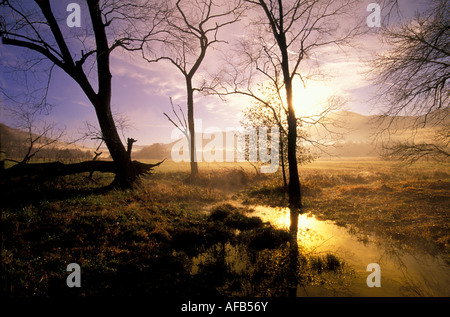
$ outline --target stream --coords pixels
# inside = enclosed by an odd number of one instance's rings
[[[342,285],[338,283],[331,287],[320,285],[308,285],[297,288],[297,296],[431,296],[450,296],[450,267],[440,257],[418,252],[414,253],[408,252],[371,236],[362,237],[330,221],[319,220],[313,215],[306,213],[298,215],[297,239],[299,248],[309,254],[332,254],[341,260],[353,270],[354,274],[351,279]],[[254,210],[250,215],[260,217],[263,221],[267,221],[277,228],[289,229],[291,224],[290,208],[275,208],[263,206],[253,206]],[[380,287],[368,287],[366,279],[373,272],[365,270],[370,263],[377,263],[380,267],[380,273],[381,283]]]

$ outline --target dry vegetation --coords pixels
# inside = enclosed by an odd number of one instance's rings
[[[322,219],[332,220],[339,224],[367,234],[376,234],[385,239],[390,239],[407,247],[423,249],[431,253],[443,253],[450,261],[450,182],[449,165],[423,162],[410,166],[392,162],[376,161],[324,161],[314,163],[304,168],[301,174],[304,196],[304,212],[310,212]],[[263,200],[268,204],[277,205],[285,203],[279,198],[282,191],[281,182],[267,181],[264,185],[248,189],[244,196],[244,201],[251,204]]]
[[[1,184],[7,194],[2,202],[2,293],[10,296],[95,295],[134,295],[138,294],[165,295],[189,294],[228,295],[238,294],[276,296],[282,294],[287,262],[284,249],[279,249],[289,238],[286,234],[250,216],[242,214],[248,210],[223,204],[231,199],[250,204],[284,205],[285,201],[280,175],[257,176],[250,166],[200,165],[202,175],[196,184],[188,183],[189,169],[177,164],[178,170],[174,171],[175,163],[167,163],[143,180],[136,189],[124,191],[104,190],[103,186],[112,180],[112,175],[95,175],[96,182],[88,184],[85,175],[63,177],[53,182],[37,183],[32,180],[19,184]],[[399,167],[393,163],[375,161],[353,162],[315,162],[301,169],[304,194],[304,211],[366,233],[377,234],[405,246],[418,247],[449,256],[450,230],[449,200],[450,178],[447,165],[438,166],[424,163],[410,167]],[[224,250],[230,245],[239,244],[258,253],[258,268],[250,272],[231,272],[223,256]],[[82,289],[69,289],[65,284],[67,263],[78,262],[82,268]],[[302,259],[301,278],[302,283],[318,279],[323,269],[317,270],[319,258]],[[222,262],[211,256],[193,273],[193,261],[205,252],[222,254]],[[346,267],[338,262],[332,269]]]

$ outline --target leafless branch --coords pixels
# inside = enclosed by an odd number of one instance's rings
[[[185,135],[188,141],[190,140],[189,135],[188,125],[183,111],[181,107],[177,105],[180,112],[183,120],[180,119],[180,117],[174,107],[174,106],[173,102],[171,97],[170,101],[172,109],[173,114],[174,114],[178,121],[178,124],[174,121],[172,119],[167,113],[163,113],[173,125]]]
[[[433,147],[431,143],[418,142],[413,139],[419,128],[448,126],[450,99],[450,51],[449,47],[450,37],[450,4],[448,0],[435,0],[430,2],[428,9],[411,19],[396,26],[387,27],[383,30],[381,39],[390,47],[387,51],[380,53],[370,61],[371,69],[367,75],[379,89],[376,96],[377,101],[388,105],[380,119],[378,137],[382,141],[384,148],[392,150],[392,156],[413,161],[429,155],[434,151],[439,158],[447,151],[437,144]],[[407,141],[402,144],[397,140],[390,142],[391,138],[398,131],[397,127],[402,121],[405,116],[414,117],[414,122],[411,128],[411,140]],[[399,154],[403,149],[404,155]]]

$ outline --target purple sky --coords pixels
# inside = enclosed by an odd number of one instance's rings
[[[113,77],[112,108],[114,113],[125,115],[130,126],[125,132],[126,137],[132,137],[138,140],[137,145],[145,145],[157,142],[171,142],[170,135],[174,128],[162,112],[171,113],[169,97],[173,98],[175,103],[185,108],[185,93],[184,78],[178,70],[168,62],[149,64],[141,59],[138,54],[132,55],[115,50],[111,59],[111,69]],[[308,105],[304,114],[311,114],[321,108],[314,105],[323,102],[327,95],[339,94],[349,99],[345,109],[363,114],[374,114],[378,112],[377,105],[369,102],[374,90],[360,73],[365,69],[360,58],[381,49],[374,30],[371,35],[366,36],[359,41],[360,49],[350,49],[344,54],[330,48],[318,52],[319,61],[325,72],[334,75],[328,81],[309,82],[306,91],[302,91],[298,82],[296,102]],[[48,119],[67,129],[67,135],[76,137],[83,128],[86,121],[96,123],[94,109],[75,82],[61,70],[55,67],[49,89],[48,102],[55,105]],[[230,127],[239,127],[241,112],[249,103],[248,99],[241,97],[230,98],[226,104],[217,97],[195,94],[195,117],[202,120],[203,129],[207,127],[216,127],[223,129]],[[2,64],[15,60],[20,60],[23,50],[0,44],[0,56]],[[410,17],[423,1],[413,0],[399,0],[402,15]],[[20,89],[6,74],[1,74],[0,83],[7,92]],[[64,9],[68,3],[77,1],[59,1],[57,8],[63,19],[68,15]],[[0,112],[0,122],[12,124],[7,112],[1,107]],[[224,36],[242,33],[238,24],[226,30]],[[218,60],[206,56],[205,67],[213,67]],[[366,16],[370,13],[362,10],[358,14]],[[370,3],[375,1],[366,1],[363,5],[364,9]]]

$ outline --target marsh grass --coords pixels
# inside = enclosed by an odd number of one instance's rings
[[[344,161],[325,161],[312,163],[300,169],[304,208],[303,212],[311,212],[320,219],[335,221],[338,225],[347,226],[353,231],[363,235],[374,234],[408,248],[420,249],[432,254],[442,254],[450,264],[450,176],[448,172],[450,164],[425,162],[421,162],[415,165],[401,165],[395,162],[375,161],[362,161],[358,162]],[[285,193],[281,194],[281,184],[278,178],[274,177],[254,185],[241,194],[242,200],[249,205],[262,203],[269,205],[287,206]]]
[[[249,208],[225,204],[232,198],[248,204],[284,205],[287,201],[279,174],[260,176],[242,167],[221,166],[216,169],[205,169],[196,183],[190,183],[188,170],[161,169],[143,179],[135,189],[123,191],[104,188],[112,181],[113,174],[94,174],[94,182],[87,182],[86,175],[75,175],[44,182],[34,179],[2,185],[2,263],[1,292],[7,296],[43,296],[142,295],[173,296],[186,294],[199,295],[247,295],[276,296],[284,294],[289,269],[287,256],[289,241],[288,233],[274,228],[251,215]],[[334,220],[357,231],[374,232],[396,241],[448,254],[450,240],[449,201],[450,177],[447,173],[448,166],[425,165],[400,169],[391,163],[369,162],[328,162],[309,165],[300,170],[304,196],[305,211],[311,211],[318,217]],[[301,285],[325,280],[320,275],[339,272],[343,265],[339,259],[329,256],[313,259],[300,254],[297,262],[301,264],[296,278]],[[248,270],[230,270],[229,252],[224,252],[225,245],[240,246],[252,265]],[[78,263],[82,268],[82,288],[72,289],[66,286],[66,268],[69,263]],[[194,275],[192,271],[196,256],[213,251],[214,256],[199,266]],[[240,281],[244,279],[249,282],[244,285]]]
[[[167,172],[151,175],[141,180],[139,186],[131,190],[107,190],[103,188],[112,178],[97,178],[95,183],[86,183],[85,175],[62,178],[56,181],[33,184],[32,179],[25,186],[2,188],[9,193],[2,202],[2,270],[1,291],[4,296],[46,296],[139,295],[172,296],[187,294],[218,295],[219,276],[227,273],[225,268],[214,270],[205,267],[200,275],[191,275],[192,258],[218,244],[250,244],[255,230],[277,231],[259,218],[244,215],[248,210],[222,204],[229,196],[230,187],[227,183],[232,182],[232,187],[241,186],[254,176],[227,169],[213,174],[203,174],[196,183],[188,183],[188,172]],[[68,288],[66,284],[66,268],[69,263],[78,263],[82,269],[82,287],[78,289]],[[287,241],[279,240],[260,249],[278,247]],[[216,208],[210,213],[210,206],[215,204]]]

